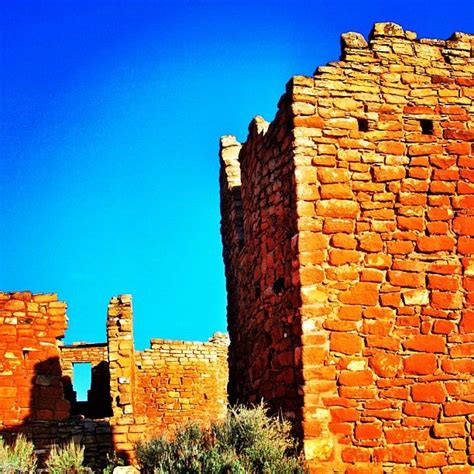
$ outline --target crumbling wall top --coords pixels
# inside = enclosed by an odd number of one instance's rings
[[[462,64],[466,59],[474,57],[474,35],[466,33],[455,32],[446,40],[417,38],[417,33],[408,30],[404,30],[402,26],[391,22],[375,23],[367,41],[360,33],[352,32],[341,34],[341,59],[357,61],[361,55],[367,61],[367,55],[372,55],[375,59],[386,58],[392,58],[397,55],[412,56],[421,60],[425,59],[430,60],[436,59],[453,64]]]

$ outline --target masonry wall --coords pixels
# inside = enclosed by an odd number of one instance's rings
[[[292,177],[296,169],[292,160],[292,141],[288,132],[291,128],[291,116],[283,107],[271,126],[258,116],[250,125],[248,140],[241,148],[233,137],[223,137],[221,144],[222,231],[224,242],[228,296],[228,327],[232,336],[229,351],[230,372],[240,375],[230,378],[229,397],[232,403],[247,401],[258,403],[263,397],[275,411],[282,409],[287,417],[300,422],[301,395],[298,391],[297,379],[300,361],[295,355],[294,347],[300,345],[300,328],[297,313],[299,299],[298,286],[294,286],[294,263],[291,237],[296,233],[295,193],[292,187]]]
[[[299,277],[293,280],[301,299],[295,307],[293,293],[282,298],[297,311],[302,345],[293,345],[294,357],[302,357],[299,387],[302,399],[303,436],[305,455],[313,472],[360,472],[471,473],[474,462],[473,428],[474,400],[473,376],[474,332],[474,205],[473,36],[457,33],[449,40],[424,40],[394,24],[376,24],[368,42],[356,32],[342,35],[342,59],[319,68],[313,77],[294,76],[284,97],[292,97],[285,111],[293,116],[293,128],[286,132],[292,144],[293,175],[275,186],[288,185],[297,198],[290,211],[297,212],[296,232],[286,236],[282,246],[297,242],[291,249]],[[235,291],[254,300],[254,290],[246,278],[261,262],[246,262],[238,255],[233,257]],[[256,310],[230,309],[238,323],[230,327],[231,344],[245,337]],[[242,362],[250,363],[241,385],[249,384],[253,362],[231,350],[231,382],[242,375],[232,370]],[[253,327],[254,339],[267,340],[262,323]],[[265,206],[271,192],[270,187],[254,190],[263,194],[259,204]],[[239,159],[243,189],[246,163],[241,151]],[[224,235],[225,255],[231,254]],[[246,208],[245,195],[242,191],[242,208]],[[284,340],[273,331],[273,340]],[[274,273],[275,262],[266,272]]]
[[[176,341],[152,340],[151,349],[140,352],[134,350],[133,342],[132,303],[130,295],[121,295],[111,299],[108,309],[108,319],[107,323],[110,378],[113,414],[111,421],[113,428],[113,442],[115,449],[126,454],[133,462],[135,443],[142,439],[166,432],[173,432],[180,422],[193,421],[207,423],[225,416],[227,400],[226,388],[228,379],[227,360],[227,337],[217,335],[205,343],[196,343]]]
[[[45,455],[52,445],[72,438],[86,447],[86,461],[96,468],[104,466],[107,454],[113,450],[129,462],[134,462],[135,443],[150,436],[174,431],[180,423],[190,420],[205,423],[225,416],[227,400],[227,336],[217,333],[206,343],[159,340],[152,340],[151,348],[142,352],[135,351],[133,341],[133,316],[131,295],[121,295],[111,299],[107,314],[107,343],[81,343],[65,346],[60,343],[66,328],[66,304],[58,301],[56,294],[34,295],[29,292],[0,293],[0,435],[7,439],[13,439],[18,432],[23,432],[34,442],[41,455]],[[73,388],[73,364],[86,362],[92,364],[92,385],[86,402],[78,402]]]
[[[110,391],[110,374],[108,358],[108,348],[106,343],[98,343],[94,344],[86,343],[75,343],[72,345],[60,346],[60,359],[62,374],[63,388],[65,397],[69,402],[71,407],[70,411],[71,415],[81,414],[90,418],[104,418],[112,416],[112,399]],[[74,388],[74,364],[89,363],[91,367],[91,384],[87,394],[87,400],[81,401],[77,401],[77,394]]]
[[[146,417],[148,421],[147,433],[161,433],[165,430],[172,430],[189,421],[206,423],[210,420],[222,418],[225,414],[227,402],[227,351],[228,339],[226,335],[217,334],[207,342],[190,342],[161,339],[152,339],[151,348],[137,354],[135,359],[136,369],[136,392],[135,415]]]
[[[69,403],[64,399],[61,380],[60,355],[57,339],[63,337],[66,327],[65,311],[67,306],[58,300],[56,294],[42,294],[34,295],[29,292],[16,292],[14,293],[0,293],[0,430],[7,426],[19,424],[28,419],[45,420],[61,420],[69,417]]]

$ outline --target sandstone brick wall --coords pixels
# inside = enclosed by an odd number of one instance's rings
[[[206,423],[224,415],[227,401],[227,336],[217,334],[206,343],[152,340],[151,349],[140,352],[133,350],[133,317],[131,295],[121,295],[110,300],[107,317],[107,343],[81,343],[65,346],[60,343],[66,328],[66,304],[58,301],[56,294],[34,295],[29,292],[0,293],[0,435],[9,439],[20,431],[26,433],[43,455],[54,444],[72,438],[86,447],[86,459],[98,468],[105,463],[107,453],[112,449],[133,463],[135,443],[147,437],[174,430],[179,423],[190,420]],[[92,366],[92,383],[87,402],[77,402],[73,388],[73,363],[89,362]]]
[[[112,398],[110,392],[110,375],[108,357],[108,350],[107,343],[75,343],[72,345],[60,346],[62,378],[65,397],[70,403],[71,407],[71,415],[82,414],[90,418],[103,418],[112,416]],[[87,394],[87,401],[78,401],[76,391],[74,391],[74,364],[85,363],[91,364],[91,384]]]
[[[223,239],[228,281],[231,344],[230,380],[243,388],[239,393],[246,399],[278,390],[278,384],[271,376],[275,366],[267,361],[264,369],[237,350],[238,342],[250,336],[255,344],[271,345],[277,353],[286,339],[276,330],[285,326],[285,315],[295,309],[296,334],[301,334],[301,343],[291,347],[302,404],[301,424],[306,457],[313,472],[361,472],[470,473],[474,462],[473,428],[474,406],[474,305],[474,203],[473,36],[457,32],[448,40],[417,40],[415,34],[393,24],[376,24],[368,42],[356,32],[342,35],[342,59],[318,68],[313,77],[296,76],[289,82],[276,118],[252,153],[260,168],[248,169],[248,144],[242,144],[240,154],[222,162],[224,178],[228,166],[241,172],[241,221],[223,214]],[[256,316],[276,303],[255,298],[255,284],[270,294],[271,286],[261,275],[275,275],[282,261],[293,263],[283,276],[291,283],[281,292],[282,322],[273,326]],[[274,239],[274,230],[255,223],[255,215],[273,215],[273,224],[288,229],[276,246],[285,249],[284,256],[261,258],[262,242]],[[271,176],[271,169],[286,166],[289,159],[295,171],[282,183],[272,180],[261,187],[263,176]],[[281,213],[271,211],[272,189],[286,189],[288,208]],[[275,137],[284,135],[289,142],[290,157],[284,152],[270,160],[268,151],[277,148]],[[241,225],[249,230],[240,252],[231,247],[233,231]],[[223,213],[227,211],[232,200],[224,179],[222,190]],[[286,128],[280,117],[291,115],[292,126]],[[253,375],[255,370],[266,371],[257,381]],[[254,209],[251,195],[259,196]],[[270,379],[271,389],[262,384]],[[251,131],[248,143],[255,142]],[[233,371],[248,364],[244,371]]]
[[[147,431],[161,432],[165,429],[173,429],[189,420],[206,422],[210,420],[222,418],[225,414],[227,401],[227,335],[217,334],[207,342],[190,342],[161,339],[151,339],[151,348],[136,354],[136,393],[135,411],[136,415],[146,417],[148,421]]]
[[[151,349],[141,352],[135,351],[133,346],[132,303],[130,295],[121,295],[110,300],[107,320],[110,379],[113,413],[111,420],[113,441],[115,449],[126,454],[133,462],[135,443],[141,439],[174,430],[178,423],[193,420],[199,422],[208,422],[224,416],[227,400],[226,388],[228,376],[227,363],[227,345],[224,337],[211,338],[208,343],[193,343],[176,341],[152,340]]]
[[[108,360],[108,352],[106,343],[79,343],[81,342],[70,345],[66,345],[60,346],[61,362],[63,375],[73,376],[73,364],[75,363],[88,362],[95,365]]]
[[[296,215],[293,209],[295,203],[292,191],[292,178],[295,168],[291,159],[292,147],[291,136],[287,133],[291,118],[288,113],[281,112],[270,126],[259,116],[250,124],[248,141],[241,148],[232,136],[221,139],[221,181],[224,192],[221,205],[228,294],[228,327],[232,336],[229,359],[230,371],[241,376],[230,378],[229,396],[231,403],[244,401],[259,402],[262,397],[276,408],[283,408],[288,418],[300,417],[298,411],[301,406],[296,381],[297,362],[293,356],[294,347],[300,345],[299,322],[297,318],[298,295],[297,288],[292,283],[292,265],[291,236],[296,233]],[[241,165],[242,177],[235,164],[238,155]],[[240,192],[232,194],[237,185]]]
[[[6,426],[20,424],[28,419],[45,420],[61,420],[69,417],[69,405],[63,396],[59,360],[60,354],[57,340],[63,336],[66,328],[65,310],[66,304],[58,300],[56,294],[33,294],[29,292],[0,293],[0,430]]]

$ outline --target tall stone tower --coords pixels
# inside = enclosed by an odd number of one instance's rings
[[[449,40],[417,39],[416,34],[390,22],[375,24],[368,42],[358,33],[342,34],[342,59],[318,68],[313,77],[298,76],[291,78],[272,124],[258,117],[251,122],[247,141],[240,145],[232,135],[221,139],[221,193],[222,233],[227,280],[231,401],[254,402],[265,399],[274,411],[282,410],[293,422],[312,471],[354,473],[411,472],[472,473],[474,459],[474,161],[473,153],[474,35],[455,32]]]

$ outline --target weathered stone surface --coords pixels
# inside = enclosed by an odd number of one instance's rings
[[[472,35],[456,33],[448,40],[418,40],[415,34],[394,23],[376,23],[368,45],[363,36],[352,32],[341,35],[342,59],[318,68],[315,76],[290,82],[277,114],[264,141],[251,135],[240,153],[241,193],[236,200],[222,185],[222,228],[228,295],[231,400],[268,400],[273,410],[288,413],[302,439],[309,466],[315,472],[420,472],[467,473],[474,462],[471,428],[474,399],[474,312],[474,242],[473,85]],[[303,106],[298,105],[301,96],[313,98]],[[297,381],[291,386],[282,386],[282,380]]]
[[[343,49],[348,48],[365,48],[368,46],[367,42],[364,37],[360,33],[354,32],[349,32],[341,35],[341,41]]]
[[[382,22],[380,23],[376,23],[373,28],[371,35],[374,37],[381,36],[404,37],[405,33],[402,27],[396,23],[388,22]]]

